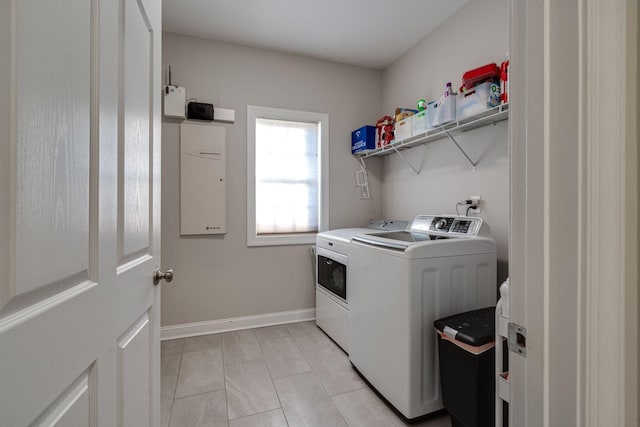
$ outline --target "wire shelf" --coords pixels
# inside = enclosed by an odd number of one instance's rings
[[[379,156],[385,156],[393,153],[397,153],[401,150],[413,147],[437,140],[449,137],[452,141],[458,145],[452,135],[499,122],[508,119],[508,104],[503,104],[478,114],[456,121],[440,127],[434,128],[422,133],[403,140],[363,154],[356,154],[356,156],[364,159]],[[458,146],[465,156],[464,150]],[[472,164],[475,168],[475,164],[469,160]]]

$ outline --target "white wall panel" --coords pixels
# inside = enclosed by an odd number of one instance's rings
[[[181,235],[226,234],[226,134],[224,126],[214,126],[205,124],[183,123],[180,128],[180,162],[181,166],[180,183],[180,231]]]

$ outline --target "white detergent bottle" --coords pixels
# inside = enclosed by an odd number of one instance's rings
[[[509,282],[509,278],[507,278],[504,283],[500,287],[500,298],[502,302],[502,315],[510,319],[510,297]]]

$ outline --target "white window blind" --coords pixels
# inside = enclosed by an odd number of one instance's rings
[[[319,228],[319,199],[318,148],[319,122],[304,122],[263,118],[256,118],[255,163],[256,231],[258,236],[263,235],[305,233],[316,233]]]
[[[328,176],[329,116],[325,113],[310,112],[248,105],[247,111],[247,246],[311,244],[315,242],[316,232],[327,230],[329,205]]]

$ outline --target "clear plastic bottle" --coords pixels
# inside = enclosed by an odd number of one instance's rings
[[[457,95],[457,93],[453,90],[451,81],[446,84],[445,95],[446,96],[453,95]]]
[[[456,119],[456,94],[452,88],[451,82],[447,82],[444,93],[438,101],[433,123],[434,126],[441,126],[450,123]]]

